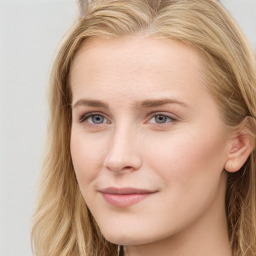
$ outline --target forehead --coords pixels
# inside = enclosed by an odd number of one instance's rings
[[[100,98],[100,92],[106,90],[110,93],[111,91],[121,95],[131,95],[131,96],[148,93],[150,94],[161,93],[171,90],[175,93],[186,90],[195,90],[198,86],[198,90],[203,84],[203,60],[199,52],[195,49],[177,41],[166,39],[159,39],[152,37],[140,36],[129,36],[121,38],[109,39],[95,38],[91,39],[84,44],[78,52],[71,66],[70,79],[73,99],[81,96],[85,91],[93,96],[98,95]]]

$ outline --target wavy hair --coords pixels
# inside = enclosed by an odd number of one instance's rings
[[[87,207],[79,190],[72,162],[70,150],[71,116],[71,92],[69,82],[69,73],[72,62],[77,52],[86,41],[92,37],[105,38],[116,38],[140,33],[150,36],[180,41],[199,50],[205,62],[205,71],[207,75],[206,85],[216,101],[222,114],[223,123],[232,128],[244,125],[255,139],[256,135],[256,63],[254,53],[242,32],[231,16],[218,1],[209,0],[96,0],[90,4],[87,17],[76,22],[67,34],[57,54],[51,73],[49,101],[50,107],[50,113],[45,158],[41,175],[36,209],[33,216],[33,224],[31,234],[32,247],[35,256],[113,256],[118,254],[118,246],[110,243],[105,240]],[[252,256],[256,254],[256,247],[255,164],[255,147],[244,165],[237,173],[227,173],[226,210],[230,243],[232,247],[233,256]]]

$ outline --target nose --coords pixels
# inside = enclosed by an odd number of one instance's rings
[[[109,170],[117,173],[125,171],[134,171],[139,170],[142,164],[142,160],[140,156],[142,152],[140,152],[139,147],[139,140],[138,142],[139,137],[136,131],[131,132],[131,129],[125,128],[121,128],[115,131],[114,131],[113,135],[110,139],[108,150],[104,163],[104,167]]]

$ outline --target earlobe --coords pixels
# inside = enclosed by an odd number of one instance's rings
[[[229,144],[227,160],[225,164],[225,170],[229,172],[234,172],[239,171],[246,161],[251,153],[253,149],[253,138],[250,133],[246,132],[248,133],[240,133],[230,139],[230,144]]]

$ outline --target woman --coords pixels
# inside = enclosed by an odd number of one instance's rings
[[[57,56],[51,76],[50,99],[51,112],[48,144],[32,231],[32,240],[35,256],[76,255],[85,256],[122,255],[129,256],[142,255],[251,256],[256,254],[255,191],[256,73],[255,57],[240,29],[219,2],[212,0],[161,0],[157,1],[137,0],[96,0],[83,10],[84,17],[75,25],[67,36]]]

